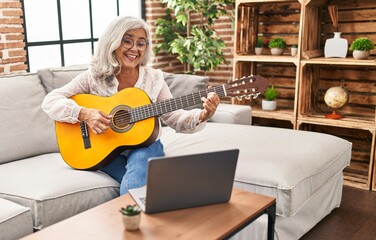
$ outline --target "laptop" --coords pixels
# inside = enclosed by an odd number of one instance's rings
[[[142,211],[146,213],[153,213],[220,203],[224,203],[230,201],[239,152],[238,148],[229,150],[210,152],[197,154],[174,156],[150,158],[148,164],[147,185],[139,188],[129,190],[130,194]]]

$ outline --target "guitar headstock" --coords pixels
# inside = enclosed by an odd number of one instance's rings
[[[265,78],[257,75],[250,75],[250,76],[237,79],[225,85],[226,92],[226,96],[235,97],[240,100],[243,98],[248,99],[253,98],[257,98],[259,94],[264,92],[269,85],[269,81]]]

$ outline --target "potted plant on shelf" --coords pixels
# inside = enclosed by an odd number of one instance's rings
[[[370,54],[370,50],[373,50],[374,48],[374,43],[369,39],[364,37],[360,37],[360,38],[355,39],[352,43],[350,47],[350,51],[353,51],[353,57],[356,59],[366,59],[368,58]]]
[[[257,40],[255,48],[255,54],[257,55],[261,55],[263,51],[263,41],[261,37],[258,37]]]
[[[141,218],[141,213],[140,215],[141,210],[135,205],[128,205],[124,208],[123,206],[120,210],[120,211],[122,214],[122,218],[125,229],[130,231],[134,231],[138,229],[140,224]]]
[[[282,55],[286,47],[286,43],[284,39],[280,38],[273,38],[269,43],[269,47],[271,50],[272,55]]]
[[[276,110],[277,107],[277,103],[276,98],[278,97],[278,93],[277,89],[274,88],[274,86],[269,86],[265,91],[263,94],[265,99],[262,100],[262,108],[263,110],[272,111]]]
[[[296,56],[296,55],[298,51],[298,46],[296,45],[292,45],[291,48],[291,56],[294,56],[292,57]]]

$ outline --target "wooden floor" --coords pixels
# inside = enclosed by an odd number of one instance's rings
[[[376,239],[376,192],[369,191],[345,186],[343,192],[342,202],[340,208],[333,210],[332,213],[325,218],[309,232],[300,239],[303,240],[372,240]]]

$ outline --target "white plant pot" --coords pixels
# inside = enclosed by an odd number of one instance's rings
[[[291,48],[291,56],[293,56],[293,57],[297,55],[298,49],[299,48]]]
[[[275,101],[271,101],[265,100],[263,98],[262,103],[262,109],[268,111],[272,111],[276,110],[277,106],[277,101],[273,100]]]
[[[355,50],[354,49],[353,54],[354,59],[363,60],[368,59],[369,55],[370,55],[370,51]]]
[[[126,230],[130,231],[134,231],[138,229],[140,224],[141,218],[141,214],[140,214],[132,216],[122,215],[123,224]]]
[[[284,49],[282,48],[271,48],[271,54],[274,55],[282,55],[284,51]]]
[[[261,47],[256,47],[255,50],[255,54],[257,55],[261,55],[263,51],[263,48]]]

